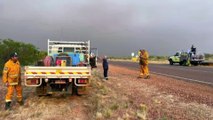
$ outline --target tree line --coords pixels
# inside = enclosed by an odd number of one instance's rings
[[[32,44],[20,42],[10,39],[0,39],[0,74],[2,74],[2,72],[5,62],[10,58],[10,54],[14,52],[17,52],[19,59],[20,62],[22,66],[35,64],[37,61],[41,59],[47,55],[47,52],[43,51],[40,51],[37,47]]]

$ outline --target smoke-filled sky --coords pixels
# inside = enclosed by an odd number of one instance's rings
[[[188,50],[192,44],[196,47],[198,51],[206,53],[213,53],[213,6],[213,0],[0,0],[0,39],[10,38],[15,40],[33,44],[42,50],[47,50],[47,39],[53,40],[82,41],[91,40],[92,47],[98,48],[100,55],[117,56],[130,56],[131,54],[139,49],[147,49],[151,55],[170,55],[179,50]]]

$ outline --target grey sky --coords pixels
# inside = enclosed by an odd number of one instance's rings
[[[92,44],[92,47],[98,47],[100,54],[123,56],[129,55],[139,49],[144,48],[148,50],[151,55],[169,55],[178,50],[188,50],[193,43],[200,52],[213,53],[212,44],[213,46],[213,1],[211,0],[0,0],[0,39],[8,38],[33,44],[42,50],[46,50],[47,46],[47,39],[58,40],[72,40],[76,41],[81,40],[91,40]]]

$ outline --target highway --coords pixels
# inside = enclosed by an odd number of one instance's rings
[[[195,66],[188,67],[186,66],[173,65],[165,64],[149,64],[150,73],[152,74],[156,74],[170,77],[182,80],[185,80],[191,82],[197,82],[210,85],[213,86],[213,67]],[[135,70],[139,70],[139,64],[134,62],[118,61],[110,61],[110,64],[118,66],[120,66]]]

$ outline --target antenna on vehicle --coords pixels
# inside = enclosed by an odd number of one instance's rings
[[[63,39],[63,27],[61,27],[60,34],[61,34],[60,36],[61,40],[60,38],[61,42]]]

